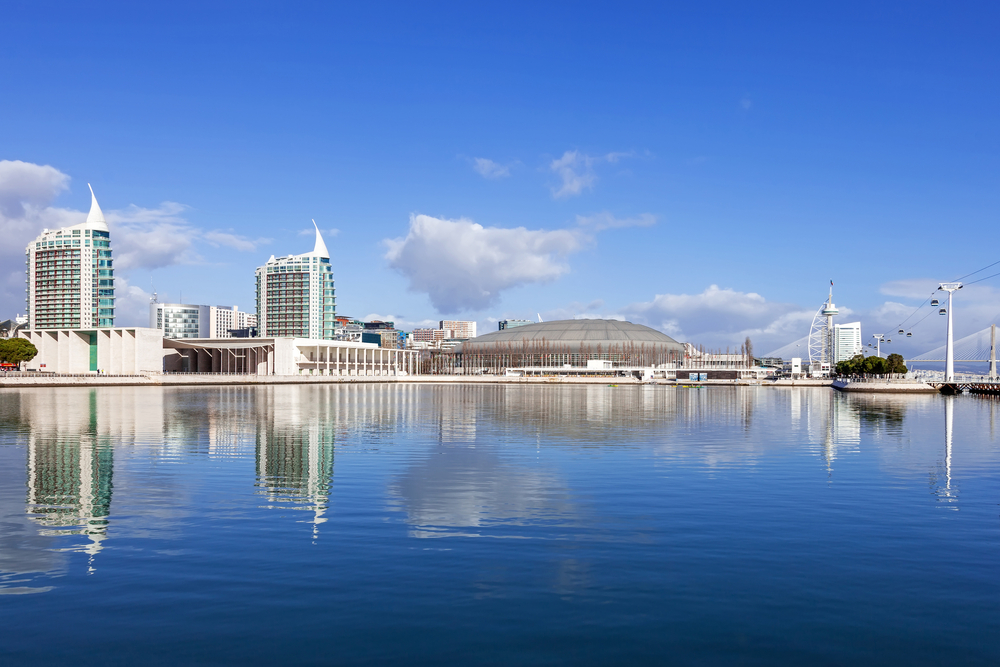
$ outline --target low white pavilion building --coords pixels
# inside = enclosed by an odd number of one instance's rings
[[[90,330],[22,330],[19,335],[33,343],[39,352],[26,366],[26,370],[59,374],[85,374],[144,375],[166,373],[207,373],[288,376],[301,375],[326,376],[399,376],[418,373],[418,351],[384,348],[372,343],[283,337],[271,338],[242,338],[174,339],[164,338],[160,329],[128,327]]]
[[[316,339],[275,337],[269,338],[190,339],[164,339],[164,371],[178,373],[217,373],[263,375],[374,376],[398,376],[418,373],[417,351],[379,347],[373,343]]]

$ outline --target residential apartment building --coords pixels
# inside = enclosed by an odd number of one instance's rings
[[[477,322],[473,321],[460,321],[444,320],[439,322],[439,328],[446,332],[444,338],[447,339],[467,339],[476,337]]]
[[[113,260],[109,229],[92,189],[92,203],[86,222],[55,230],[44,230],[26,249],[28,329],[37,330],[110,328],[114,326],[115,308]]]
[[[441,329],[419,328],[413,330],[411,333],[410,339],[412,343],[431,343],[431,344],[445,340],[445,331]]]
[[[336,308],[334,279],[328,250],[313,220],[316,235],[314,251],[298,255],[292,255],[276,258],[272,255],[266,264],[256,269],[256,293],[257,325],[260,337],[291,337],[333,340],[336,334]]]

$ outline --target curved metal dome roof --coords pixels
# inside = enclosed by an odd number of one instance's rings
[[[462,350],[471,351],[478,347],[502,343],[541,343],[545,343],[576,348],[585,345],[589,347],[627,344],[629,343],[682,348],[681,344],[669,336],[646,326],[618,320],[578,319],[537,323],[502,330],[479,336],[462,344]]]

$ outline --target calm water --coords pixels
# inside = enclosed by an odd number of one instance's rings
[[[0,390],[0,661],[6,664],[673,664],[1000,664],[1000,402],[970,397],[851,397],[823,389],[611,387],[313,386]]]

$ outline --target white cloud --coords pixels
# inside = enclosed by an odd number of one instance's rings
[[[552,189],[553,197],[558,199],[581,194],[583,190],[592,188],[597,179],[592,167],[596,159],[576,151],[566,151],[562,157],[552,161],[549,168],[560,177],[562,181],[560,187]]]
[[[53,167],[38,165],[17,160],[1,160],[0,165],[0,238],[4,239],[0,246],[0,256],[23,256],[24,248],[44,228],[55,228],[79,223],[85,221],[85,213],[50,206],[53,200],[68,187],[69,177]]]
[[[623,316],[606,312],[604,300],[596,299],[589,302],[572,302],[562,307],[546,310],[526,318],[534,321],[537,315],[541,315],[543,321],[552,321],[574,319],[624,319]]]
[[[661,330],[679,340],[719,348],[741,345],[749,335],[758,350],[776,346],[798,338],[807,330],[815,313],[792,304],[769,301],[758,293],[746,293],[711,285],[700,294],[659,294],[651,301],[632,304],[620,310],[631,321],[645,324]]]
[[[341,231],[337,228],[331,228],[327,229],[319,229],[325,239],[338,236]],[[314,237],[316,229],[310,226],[299,231],[297,235],[302,236]]]
[[[879,292],[887,296],[923,299],[927,297],[936,290],[940,282],[933,279],[904,279],[885,283],[880,286]]]
[[[787,343],[807,333],[815,311],[803,309],[793,304],[769,301],[759,294],[741,292],[712,285],[699,294],[658,294],[651,301],[634,303],[614,309],[606,308],[603,301],[571,303],[564,307],[545,311],[541,314],[546,321],[565,319],[622,319],[645,325],[664,332],[679,341],[700,344],[713,349],[738,348],[749,335],[758,353]]]
[[[608,229],[631,227],[646,227],[654,225],[657,220],[657,216],[647,213],[641,214],[634,218],[616,218],[609,212],[605,211],[588,216],[577,216],[576,221],[582,227],[596,232]]]
[[[117,326],[149,326],[149,305],[151,297],[150,293],[135,285],[131,285],[126,277],[116,273],[115,280],[115,322]]]
[[[109,211],[106,216],[111,227],[116,267],[120,269],[142,268],[153,269],[179,264],[196,263],[205,261],[195,248],[196,242],[205,242],[214,247],[228,247],[241,252],[252,252],[260,245],[269,243],[270,239],[262,238],[252,239],[223,230],[203,230],[191,224],[182,215],[190,207],[174,202],[164,201],[156,208],[145,208],[131,205],[124,209]]]
[[[485,158],[473,158],[473,169],[483,177],[489,179],[497,179],[510,176],[510,166],[502,165],[492,160]]]
[[[199,233],[180,215],[188,208],[183,205],[173,202],[162,202],[158,208],[145,208],[131,205],[124,209],[108,211],[106,215],[111,230],[116,269],[120,271],[136,268],[155,269],[177,264],[197,262],[201,259],[192,246]]]
[[[123,270],[134,268],[159,268],[175,264],[202,261],[192,246],[200,240],[216,247],[225,246],[241,251],[252,251],[270,239],[252,240],[225,230],[203,230],[189,223],[184,216],[189,207],[175,202],[166,201],[154,208],[145,208],[132,204],[123,209],[106,209],[106,217],[112,229],[116,268]],[[86,220],[86,212],[53,207],[51,202],[67,188],[71,177],[50,166],[42,166],[20,161],[0,161],[0,233],[5,241],[0,247],[0,254],[23,254],[24,247],[44,228],[56,228],[80,223]]]
[[[562,183],[556,188],[552,188],[553,197],[557,199],[579,195],[585,190],[591,190],[598,179],[593,167],[600,162],[616,163],[623,158],[633,156],[634,152],[612,152],[602,156],[590,156],[577,151],[566,151],[563,156],[552,161],[549,166],[550,170],[560,177]]]
[[[105,209],[105,214],[112,231],[112,245],[115,253],[116,281],[126,277],[123,273],[136,268],[154,269],[179,264],[204,261],[195,249],[197,244],[207,244],[217,247],[226,247],[241,251],[252,251],[269,239],[249,239],[227,230],[204,230],[187,221],[184,215],[188,209],[185,205],[167,201],[154,208],[144,208],[133,204],[123,209]],[[86,212],[55,207],[51,204],[68,186],[71,177],[50,166],[5,160],[0,163],[0,257],[22,257],[27,244],[45,228],[54,229],[86,221]],[[0,286],[0,307],[14,312],[23,311],[24,290],[23,269],[4,276]],[[8,278],[15,273],[20,276],[17,286]],[[89,195],[82,199],[89,207]]]
[[[250,252],[255,251],[258,246],[270,243],[273,239],[265,238],[260,238],[252,240],[246,237],[240,235],[234,234],[230,231],[213,230],[202,234],[203,238],[211,244],[217,247],[222,246],[230,247],[236,250],[244,252]]]
[[[69,176],[48,165],[43,166],[16,160],[1,160],[0,165],[0,214],[6,218],[15,219],[28,216],[31,210],[45,207],[63,191],[68,189]]]
[[[598,158],[611,163],[616,163],[623,158],[632,157],[636,156],[634,151],[628,151],[626,152],[612,152],[607,154],[602,158]]]
[[[502,290],[521,285],[554,280],[570,269],[562,258],[581,248],[580,234],[567,230],[529,230],[523,227],[511,228],[484,227],[468,219],[449,220],[423,215],[411,215],[409,231],[406,237],[386,240],[387,252],[385,256],[391,266],[407,278],[411,290],[428,294],[434,307],[442,313],[481,309],[496,303]]]

